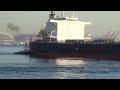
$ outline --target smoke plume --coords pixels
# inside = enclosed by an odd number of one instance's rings
[[[7,26],[9,30],[17,33],[20,34],[20,27],[16,26],[12,23],[8,23]]]

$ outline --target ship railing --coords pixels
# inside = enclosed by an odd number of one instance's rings
[[[35,43],[58,43],[60,42],[54,41],[49,41],[37,40],[39,41],[35,41]]]
[[[38,43],[54,43],[67,44],[120,44],[120,40],[119,42],[109,42],[103,41],[105,42],[95,41],[68,41],[64,42],[50,41],[45,41],[41,40],[37,40],[33,42]],[[32,43],[32,42],[31,41],[31,43]]]

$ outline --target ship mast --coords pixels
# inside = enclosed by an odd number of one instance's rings
[[[74,10],[73,13],[72,17],[74,17]]]
[[[62,11],[62,16],[64,19],[64,11]]]

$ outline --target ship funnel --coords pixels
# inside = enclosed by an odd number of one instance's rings
[[[51,13],[49,17],[49,19],[52,19],[56,18],[55,12],[51,11]]]
[[[51,13],[52,16],[54,14],[52,10]]]

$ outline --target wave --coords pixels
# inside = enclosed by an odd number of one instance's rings
[[[15,53],[9,52],[0,52],[0,55],[13,55]]]

